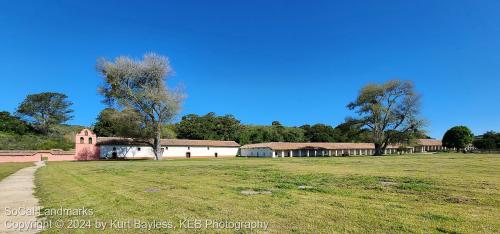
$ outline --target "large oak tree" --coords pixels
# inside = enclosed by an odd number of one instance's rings
[[[419,110],[419,96],[415,91],[413,83],[408,81],[392,80],[386,83],[380,84],[369,84],[362,88],[356,100],[348,104],[348,108],[355,111],[360,116],[355,120],[370,129],[372,140],[375,146],[375,155],[383,155],[388,145],[394,143],[399,143],[401,135],[411,136],[413,132],[417,132],[420,127],[424,124],[424,121],[418,118]]]
[[[153,147],[156,160],[162,159],[161,143],[162,133],[162,129],[165,124],[171,122],[178,112],[183,98],[182,92],[172,90],[167,87],[166,80],[172,72],[172,69],[167,58],[156,54],[151,53],[144,55],[143,60],[135,60],[131,58],[122,56],[117,58],[113,61],[102,59],[98,60],[97,68],[104,78],[104,85],[100,88],[100,92],[104,95],[106,103],[111,107],[132,110],[140,117],[142,130],[137,135],[132,137],[142,139]]]
[[[455,126],[446,131],[446,132],[443,137],[442,141],[443,145],[444,146],[448,148],[453,148],[457,150],[457,152],[466,148],[472,143],[474,136],[470,129],[468,127],[464,126]]]

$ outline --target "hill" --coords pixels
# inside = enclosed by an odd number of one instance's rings
[[[51,129],[51,133],[46,135],[41,133],[24,121],[14,116],[7,112],[0,112],[0,150],[38,150],[59,149],[68,150],[74,148],[74,135],[85,127],[76,125],[56,125]]]

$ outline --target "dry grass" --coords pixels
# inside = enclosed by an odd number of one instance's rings
[[[49,220],[63,220],[68,223],[71,219],[98,220],[106,221],[138,219],[142,221],[162,220],[172,222],[178,232],[194,231],[179,226],[180,221],[186,219],[244,221],[255,220],[269,222],[268,232],[330,233],[335,232],[431,232],[464,233],[478,232],[493,233],[500,231],[500,155],[485,155],[440,154],[428,155],[377,157],[254,159],[201,159],[150,161],[49,162],[47,167],[41,168],[37,173],[38,195],[46,208],[90,208],[95,210],[95,215],[82,217],[50,216]],[[203,232],[230,232],[235,230],[197,229]],[[133,229],[120,230],[132,233],[145,230]],[[93,229],[79,229],[83,232],[98,232]],[[115,232],[119,230],[108,228],[106,232]],[[254,191],[249,196],[241,191]],[[60,232],[54,227],[47,232]],[[166,232],[156,228],[155,232]]]

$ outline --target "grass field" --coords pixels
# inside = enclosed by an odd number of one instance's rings
[[[0,163],[0,181],[6,177],[25,167],[31,166],[34,164],[30,162],[23,163],[25,162],[22,163]]]
[[[181,232],[194,231],[179,224],[183,220],[258,221],[269,222],[268,232],[328,233],[333,232],[390,232],[469,233],[473,232],[500,233],[500,155],[438,154],[404,156],[264,159],[205,159],[141,161],[50,162],[37,172],[37,194],[45,208],[86,208],[95,210],[91,216],[48,216],[49,221],[63,220],[66,224],[75,220],[105,221],[138,219],[143,222],[157,220],[168,221]],[[195,229],[202,232],[233,232],[228,229]],[[131,233],[145,230],[125,228],[118,231]],[[263,193],[254,195],[244,195],[242,191],[254,191]],[[98,232],[83,226],[82,232]],[[116,232],[117,229],[107,228],[106,232]],[[47,232],[61,231],[54,227]],[[152,231],[165,232],[164,228]]]

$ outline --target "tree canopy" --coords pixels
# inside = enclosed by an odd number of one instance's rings
[[[246,144],[266,142],[370,142],[371,139],[367,136],[370,132],[366,129],[363,129],[361,125],[350,122],[343,123],[334,128],[334,127],[324,124],[304,125],[300,127],[290,127],[282,125],[279,121],[274,121],[269,125],[245,125],[240,123],[240,121],[231,115],[218,116],[211,112],[205,115],[188,114],[182,117],[180,122],[175,125],[175,131],[178,138],[189,139],[220,140],[233,140],[241,144]]]
[[[420,105],[419,100],[419,96],[415,91],[414,84],[408,81],[392,80],[382,84],[371,84],[367,85],[361,89],[356,100],[346,105],[349,109],[353,110],[358,114],[359,118],[353,118],[354,121],[368,128],[371,134],[371,140],[375,145],[375,155],[382,155],[388,145],[392,143],[396,143],[402,134],[410,136],[412,132],[416,132],[425,122],[418,118]]]
[[[66,95],[61,93],[47,92],[28,95],[22,103],[17,108],[16,114],[31,124],[40,131],[46,134],[50,132],[52,126],[63,123],[73,118],[71,114],[73,111],[70,107],[73,102],[68,101]]]
[[[205,115],[201,116],[194,114],[190,114],[182,117],[181,121],[175,125],[175,129],[178,137],[188,139],[215,140],[233,140],[237,139],[237,137],[242,127],[239,120],[237,120],[234,116],[230,115],[218,116],[215,113],[211,112]]]
[[[137,114],[134,110],[126,109],[121,111],[111,108],[106,108],[100,112],[94,125],[94,131],[98,136],[109,137],[136,137],[141,135],[142,127],[142,120],[139,114]]]
[[[465,126],[455,126],[446,131],[446,132],[443,137],[442,141],[443,145],[444,146],[448,148],[454,148],[458,151],[464,149],[471,144],[474,136],[469,128]]]
[[[33,128],[28,124],[27,123],[16,116],[12,116],[9,112],[3,111],[4,112],[0,112],[0,131],[3,132],[9,132],[18,134],[23,135],[27,133],[33,132]]]
[[[179,91],[168,89],[166,82],[167,77],[172,73],[172,69],[167,58],[163,56],[152,54],[145,54],[142,60],[135,60],[124,56],[116,58],[113,62],[103,59],[98,60],[97,68],[104,78],[104,85],[99,89],[104,97],[104,101],[108,106],[122,109],[133,110],[136,115],[139,116],[141,130],[136,137],[144,139],[147,142],[152,139],[151,145],[154,150],[156,159],[161,159],[161,141],[163,126],[173,120],[179,111],[181,103],[183,99],[183,94]]]
[[[473,140],[473,145],[477,148],[483,150],[495,150],[500,149],[500,133],[498,133],[493,131],[489,131],[484,134],[480,136]]]
[[[316,124],[314,125],[304,125],[300,127],[304,132],[304,136],[307,141],[312,142],[338,142],[340,139],[339,131],[334,128],[331,126],[323,124]]]

